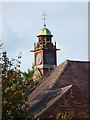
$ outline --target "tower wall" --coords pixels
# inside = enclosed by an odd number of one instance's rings
[[[33,49],[34,55],[34,66],[35,70],[37,67],[40,71],[42,75],[42,76],[47,74],[53,69],[57,66],[57,58],[56,51],[57,51],[56,47],[56,43],[54,44],[53,45],[52,39],[53,35],[51,33],[46,27],[45,25],[44,28],[41,29],[37,37],[38,38],[38,42],[36,43],[34,43],[34,51]]]

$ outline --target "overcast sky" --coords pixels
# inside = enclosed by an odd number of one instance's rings
[[[0,39],[2,38],[3,40],[4,45],[3,46],[3,50],[7,51],[10,58],[14,58],[20,53],[18,52],[22,52],[22,58],[21,71],[25,71],[29,68],[31,68],[33,61],[33,53],[29,53],[34,47],[34,42],[37,42],[37,33],[43,26],[42,14],[44,10],[47,14],[46,23],[48,29],[50,30],[54,37],[53,38],[53,42],[57,41],[56,42],[57,44],[57,48],[60,48],[61,50],[57,52],[58,56],[58,65],[64,61],[65,59],[74,60],[87,60],[88,58],[88,3],[86,2],[57,2],[55,3],[51,2],[45,3],[37,2],[31,3],[33,2],[12,2],[14,3],[8,2],[3,2],[2,5],[2,32],[2,37],[0,33]]]

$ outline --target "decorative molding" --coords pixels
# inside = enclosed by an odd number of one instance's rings
[[[38,65],[34,67],[34,69],[37,68],[41,69],[42,68],[55,68],[56,66],[57,65],[52,65],[44,64],[42,65]]]

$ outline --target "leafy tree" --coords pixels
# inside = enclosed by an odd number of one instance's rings
[[[27,72],[23,72],[23,74],[27,80],[28,80],[32,79],[34,70],[34,65],[32,65],[32,69],[28,69]]]
[[[23,75],[25,80],[25,84],[29,86],[30,85],[34,85],[33,77],[34,69],[34,65],[32,65],[32,69],[28,69],[27,72],[23,72]]]
[[[26,111],[29,106],[27,101],[28,101],[27,91],[26,90],[26,86],[23,81],[23,76],[21,71],[20,73],[20,70],[15,69],[17,68],[12,68],[12,61],[9,60],[5,51],[2,56],[2,67],[3,65],[2,70],[2,76],[3,74],[2,79],[2,120],[34,120],[33,116],[32,115],[28,115]]]

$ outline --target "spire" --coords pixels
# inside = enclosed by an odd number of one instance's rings
[[[43,16],[44,26],[43,24],[44,28],[46,28],[45,19],[46,21],[46,15],[45,10],[42,15]]]

